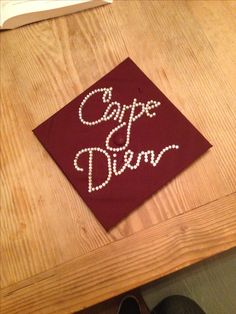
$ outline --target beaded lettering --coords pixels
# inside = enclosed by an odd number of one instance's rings
[[[84,98],[79,108],[79,120],[84,124],[90,127],[92,127],[98,124],[111,120],[117,121],[118,125],[110,131],[105,141],[106,150],[99,147],[95,147],[85,148],[78,151],[74,159],[74,166],[76,170],[80,172],[85,170],[78,165],[80,154],[88,154],[88,192],[97,191],[104,188],[110,181],[113,175],[118,176],[128,169],[135,170],[139,167],[142,160],[147,163],[148,161],[155,168],[165,153],[171,150],[178,150],[180,145],[172,144],[165,147],[155,156],[154,150],[143,151],[139,152],[135,163],[133,163],[134,152],[130,149],[126,150],[130,143],[132,125],[135,121],[143,116],[148,118],[152,118],[156,116],[154,109],[158,108],[162,104],[158,101],[152,100],[147,101],[147,103],[138,102],[135,97],[131,105],[122,105],[116,101],[111,102],[112,94],[112,87],[109,88],[99,88],[92,91],[87,95]],[[102,116],[98,119],[94,121],[88,121],[83,118],[83,110],[89,99],[97,93],[102,93],[102,102],[108,105]],[[93,185],[93,160],[95,154],[99,154],[100,157],[105,158],[107,165],[107,176],[105,181],[96,186]],[[113,147],[111,144],[111,138],[123,128],[126,128],[126,138],[124,144],[118,147]],[[119,169],[117,169],[117,153],[124,150],[124,165]],[[130,113],[128,121],[123,121],[125,113],[130,111]],[[140,112],[136,113],[136,108],[139,108]]]

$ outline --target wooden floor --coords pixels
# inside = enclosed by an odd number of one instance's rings
[[[228,250],[236,245],[236,170],[235,153],[236,119],[236,74],[236,35],[236,1],[116,1],[112,4],[78,13],[25,26],[20,29],[0,32],[1,98],[1,165],[2,169],[1,202],[1,303],[3,313],[71,313],[106,300],[195,263],[215,254]],[[99,79],[127,57],[131,58],[213,145],[212,149],[152,197],[109,232],[105,231],[31,132],[34,128]]]

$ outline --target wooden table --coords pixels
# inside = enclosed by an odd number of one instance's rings
[[[224,1],[189,2],[175,1],[162,2],[156,1],[116,1],[110,5],[68,16],[37,23],[14,30],[2,32],[1,37],[2,176],[1,249],[1,313],[68,313],[90,306],[233,247],[236,243],[236,164],[235,160],[236,98],[236,37],[236,2]],[[107,234],[53,161],[36,139],[31,130],[62,107],[127,57],[131,57],[141,68],[213,145],[212,149]]]

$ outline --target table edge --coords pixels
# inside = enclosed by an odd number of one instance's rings
[[[82,256],[74,259],[22,281],[1,289],[1,304],[2,313],[25,313],[29,312],[52,313],[69,313],[83,309],[159,278],[236,246],[236,192],[226,196],[139,232],[101,247]]]

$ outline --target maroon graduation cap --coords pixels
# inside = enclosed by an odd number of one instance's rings
[[[135,64],[132,60],[128,58],[88,89],[36,128],[33,132],[67,177],[82,198],[107,231],[193,162],[197,158],[212,146],[198,131],[145,75]]]

